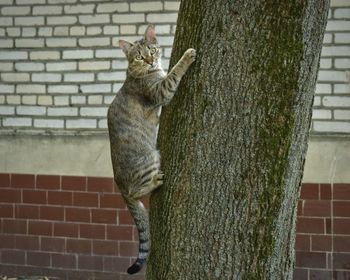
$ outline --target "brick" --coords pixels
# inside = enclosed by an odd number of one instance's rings
[[[75,36],[81,36],[85,35],[85,29],[87,29],[83,26],[74,26],[70,28],[70,35]]]
[[[30,52],[30,59],[33,60],[56,60],[60,59],[60,52],[58,51],[32,51],[34,52]]]
[[[15,87],[16,86],[12,85],[0,84],[0,92],[1,94],[10,93],[14,93]]]
[[[178,14],[176,13],[163,13],[161,14],[151,13],[147,15],[147,22],[168,23],[173,23],[177,21],[177,18]]]
[[[93,4],[80,4],[78,5],[65,5],[64,8],[64,13],[67,14],[92,14],[94,11],[95,5]]]
[[[21,264],[21,265],[25,264],[25,253],[24,251],[12,250],[2,250],[2,263],[17,264]]]
[[[333,275],[332,271],[322,270],[318,270],[310,269],[310,279],[325,280],[332,279],[332,275]]]
[[[15,111],[15,107],[11,106],[0,106],[0,115],[14,115]]]
[[[315,119],[331,119],[332,117],[332,111],[330,110],[314,109],[313,108],[312,114],[312,118]]]
[[[16,249],[26,250],[38,250],[39,248],[39,237],[35,236],[21,236],[19,235],[15,237],[16,247]]]
[[[98,35],[102,34],[102,27],[100,26],[91,26],[87,27],[86,31],[87,35]]]
[[[318,121],[314,121],[313,125],[314,131],[319,132],[326,132],[345,133],[350,133],[350,124],[346,122],[339,122],[341,121],[336,122],[334,121],[330,122],[322,121],[324,122]]]
[[[66,221],[73,222],[85,222],[89,223],[91,222],[90,211],[89,209],[83,208],[65,208],[65,213]]]
[[[16,111],[18,115],[32,115],[36,116],[45,115],[46,113],[46,109],[45,107],[37,106],[17,106]]]
[[[296,252],[296,266],[299,267],[318,268],[326,268],[326,253],[312,252]]]
[[[67,51],[63,51],[63,59],[83,59],[92,58],[93,56],[93,51],[91,50],[65,50]]]
[[[121,69],[126,70],[128,66],[128,64],[127,60],[114,60],[112,63],[112,69]]]
[[[16,4],[21,5],[37,4],[45,4],[45,0],[16,0]]]
[[[83,62],[79,62],[79,70],[84,71],[93,71],[110,69],[110,61],[81,61]]]
[[[100,14],[102,15],[83,15],[79,16],[79,22],[84,25],[93,24],[97,24],[108,23],[110,22],[110,18],[109,15],[105,14]]]
[[[330,201],[318,200],[306,200],[304,206],[304,216],[323,217],[330,217],[331,215],[331,203]]]
[[[76,47],[77,45],[77,39],[75,38],[50,38],[46,39],[46,45],[49,47]]]
[[[1,10],[2,15],[10,16],[11,15],[28,15],[30,12],[30,7],[28,6],[14,6],[10,7],[3,7]]]
[[[102,104],[102,99],[103,99],[101,95],[91,95],[89,96],[88,97],[88,104],[91,105],[98,105]]]
[[[98,209],[92,209],[91,211],[92,223],[114,224],[117,222],[117,212],[116,210]]]
[[[25,105],[36,105],[37,103],[37,96],[35,95],[29,95],[25,96],[22,96],[22,104]]]
[[[323,200],[331,200],[332,198],[332,192],[331,185],[329,184],[320,184],[320,199]]]
[[[108,224],[107,227],[107,239],[114,240],[133,240],[133,226],[123,226],[117,225],[119,226]]]
[[[350,8],[339,8],[334,10],[334,15],[333,13],[334,18],[339,19],[343,19],[350,18]]]
[[[325,228],[324,219],[320,218],[305,218],[299,217],[297,221],[297,232],[300,233],[323,233],[325,232]]]
[[[46,66],[47,71],[52,72],[63,71],[76,70],[77,68],[77,63],[75,62],[49,62],[51,63],[47,63]]]
[[[14,44],[14,40],[12,39],[0,39],[0,48],[13,48]]]
[[[108,128],[107,119],[102,119],[98,121],[98,128],[108,129],[106,128]]]
[[[64,191],[48,191],[48,204],[53,205],[72,205],[73,201],[73,197],[72,192]]]
[[[116,81],[116,80],[120,81],[124,81],[126,77],[126,73],[125,71],[121,72],[122,71],[115,71],[117,72],[98,73],[97,75],[97,79],[100,81]]]
[[[163,24],[161,25],[157,25],[156,28],[156,34],[159,35],[163,34],[164,35],[169,35],[171,27],[171,25],[169,24]],[[140,35],[144,35],[145,32],[148,25],[142,25],[139,27],[138,34]]]
[[[105,225],[96,225],[84,224],[80,224],[80,238],[102,239],[105,239],[105,234],[106,232]]]
[[[1,204],[0,207],[0,217],[3,218],[14,218],[14,209],[13,205],[9,204]]]
[[[125,209],[125,207],[126,207],[123,199],[120,194],[116,194],[114,193],[110,194],[106,193],[102,193],[99,198],[100,200],[100,207],[103,208],[111,208],[116,209],[114,208]]]
[[[125,56],[123,52],[121,50],[117,49],[97,49],[95,54],[96,58],[114,58],[119,57],[125,58]]]
[[[300,251],[310,251],[311,245],[311,240],[310,235],[304,235],[298,234],[297,233],[296,238],[295,250]]]
[[[179,10],[180,2],[169,1],[165,1],[164,4],[164,10],[177,11]]]
[[[336,234],[344,234],[349,235],[350,233],[350,219],[344,218],[334,218],[333,223],[333,233]]]
[[[0,188],[7,188],[11,186],[11,181],[10,174],[6,173],[0,173]]]
[[[3,219],[3,231],[4,233],[17,234],[27,234],[27,223],[25,220],[21,220],[17,219],[18,220],[7,219]]]
[[[294,271],[293,276],[293,280],[309,280],[308,275],[308,271],[307,269],[295,268]]]
[[[78,114],[78,110],[77,108],[69,107],[62,107],[58,108],[48,108],[48,116],[77,116]]]
[[[10,62],[0,62],[0,69],[5,72],[8,71],[13,71],[14,67],[13,68],[14,63]]]
[[[13,25],[13,21],[12,17],[0,17],[0,26],[11,26]]]
[[[43,94],[46,92],[46,88],[45,85],[35,84],[24,84],[20,85],[17,85],[16,89],[16,93],[29,94]]]
[[[40,219],[43,220],[50,220],[63,221],[64,219],[64,210],[62,207],[48,206],[40,206]],[[56,233],[55,234],[56,236]]]
[[[28,57],[28,53],[24,51],[6,51],[2,50],[0,53],[0,60],[8,60],[12,61],[13,60],[26,60]]]
[[[54,223],[54,236],[73,237],[78,237],[79,233],[79,228],[78,224],[72,223]],[[61,208],[62,210],[64,209],[62,208]]]
[[[54,5],[47,5],[45,6],[34,6],[32,11],[33,15],[53,15],[62,14],[63,8],[62,6]]]
[[[94,107],[83,107],[81,108],[80,109],[80,115],[83,116],[89,117],[90,116],[106,116],[108,108],[104,107],[100,108]]]
[[[103,258],[101,257],[95,256],[79,255],[78,258],[78,268],[81,269],[85,269],[98,271],[103,269]]]
[[[49,237],[43,237],[45,236],[41,237],[41,249],[42,251],[59,252],[64,252],[66,251],[65,238]]]
[[[106,25],[104,26],[103,27],[103,34],[108,35],[115,35],[119,34],[119,28],[118,26],[110,25]]]
[[[31,16],[28,16],[24,17],[15,17],[15,25],[18,26],[34,26],[43,25],[45,24],[45,20],[44,17],[35,16],[29,17]]]
[[[120,272],[124,272],[126,267],[130,266],[130,258],[126,257],[109,257],[105,256],[104,259],[104,269],[105,271]]]
[[[46,204],[47,199],[46,196],[46,191],[32,190],[23,190],[23,201],[24,203],[37,204]]]
[[[163,9],[163,5],[161,1],[148,1],[146,5],[144,2],[140,2],[130,3],[130,10],[133,12],[147,12],[156,11],[160,11]]]
[[[138,243],[136,242],[124,241],[120,241],[120,253],[119,251],[120,256],[129,257],[134,257],[136,254],[137,256],[138,248]]]
[[[30,265],[40,266],[41,267],[50,266],[51,261],[50,254],[41,252],[27,252],[27,264]]]
[[[13,249],[15,248],[15,236],[13,235],[6,235],[0,234],[0,247],[3,251],[4,248]]]
[[[63,254],[53,254],[51,255],[52,261],[52,266],[56,268],[76,269],[77,265],[76,257],[75,255]]]
[[[93,240],[93,254],[98,255],[118,255],[118,241],[111,241]]]
[[[347,56],[350,52],[350,46],[323,46],[321,54],[322,57],[328,57]]]
[[[348,0],[331,0],[331,7],[343,7],[350,6],[350,2],[349,4]]]
[[[133,218],[128,210],[118,210],[118,223],[121,225],[134,225],[134,223]]]
[[[77,23],[78,21],[78,20],[77,16],[50,16],[48,17],[47,18],[47,24],[50,25],[72,25]]]
[[[68,106],[69,104],[69,97],[67,96],[55,96],[54,99],[54,104],[57,106]]]
[[[333,268],[336,269],[349,269],[350,259],[350,253],[333,253]]]
[[[330,84],[324,84],[318,83],[317,82],[316,87],[315,93],[318,94],[330,94],[332,93],[332,89]]]
[[[114,188],[114,183],[113,178],[95,177],[88,177],[87,186],[87,190],[91,192],[100,192],[98,193],[105,192],[113,192]]]
[[[312,243],[311,250],[314,251],[332,251],[332,236],[330,235],[312,235],[311,240],[311,245]]]
[[[79,89],[77,85],[49,85],[48,88],[48,93],[54,93],[71,94],[78,93],[78,89]],[[48,108],[50,109],[59,109],[57,108]],[[50,110],[52,111],[54,110]]]
[[[11,179],[11,187],[16,188],[34,188],[35,186],[35,176],[30,174],[12,174]]]
[[[36,35],[36,28],[32,27],[23,27],[22,30],[22,37],[35,37]]]
[[[74,120],[67,120],[66,123],[66,128],[70,129],[73,128],[96,128],[96,125],[97,123],[95,119],[78,119]]]
[[[60,82],[62,78],[62,76],[61,74],[53,73],[35,73],[33,74],[32,75],[32,81],[35,82],[40,82],[51,83]]]
[[[67,252],[70,253],[87,254],[91,254],[92,250],[91,240],[75,239],[67,239]]]
[[[336,252],[350,252],[350,236],[342,236],[334,235],[333,238],[333,251]]]
[[[350,185],[348,184],[334,184],[333,187],[333,199],[336,200],[350,200]]]
[[[73,195],[73,205],[77,206],[88,207],[98,207],[98,194],[96,193],[77,192],[76,192],[74,192]]]
[[[145,21],[145,14],[143,13],[133,13],[129,14],[117,14],[112,16],[113,23],[121,24],[124,23],[130,24],[131,23],[144,23]]]
[[[38,30],[38,35],[44,37],[51,37],[53,32],[53,28],[51,27],[40,27]]]
[[[344,20],[328,20],[327,22],[326,31],[346,31],[350,30],[350,21]]]
[[[97,10],[96,8],[97,13],[115,13],[126,12],[129,10],[129,6],[128,3],[102,3],[97,5]]]
[[[39,128],[64,128],[64,120],[58,119],[35,119],[34,122],[34,127]]]
[[[92,37],[88,38],[80,38],[79,41],[79,46],[84,47],[92,47],[103,46],[107,46],[111,45],[109,37]]]
[[[331,70],[333,71],[327,70],[319,70],[318,76],[318,80],[321,81],[331,81],[344,82],[347,80],[346,75],[347,74],[343,71],[339,71]]]
[[[58,27],[54,27],[54,31],[53,32],[54,36],[60,36],[60,37],[64,36],[68,36],[69,34],[69,27],[67,26],[56,26]]]
[[[48,0],[49,4],[59,4],[64,3],[62,4],[71,3],[75,3],[79,0]]]
[[[7,82],[25,82],[30,80],[30,75],[27,73],[2,73],[1,76],[2,81]]]
[[[346,84],[335,84],[334,87],[334,93],[337,94],[346,94],[350,93],[350,86]]]
[[[53,101],[52,96],[38,96],[38,99],[37,104],[43,106],[49,106],[53,104]]]
[[[4,118],[3,121],[3,126],[11,126],[22,127],[26,127],[31,126],[32,122],[32,119],[30,118],[21,118],[15,117],[17,118]]]
[[[15,67],[16,71],[33,72],[43,71],[45,70],[45,66],[44,63],[40,63],[26,62],[17,62],[19,63],[15,63]]]
[[[350,201],[333,201],[333,216],[336,217],[350,217]]]
[[[350,59],[343,58],[341,59],[335,59],[335,68],[341,69],[345,69],[350,68],[349,66],[350,64]]]
[[[87,181],[86,177],[78,176],[63,176],[62,179],[62,189],[65,190],[76,190],[85,191],[86,189],[86,181]]]
[[[94,74],[92,73],[67,73],[69,74],[64,74],[64,81],[67,82],[90,82],[94,81]]]
[[[51,222],[41,221],[28,221],[28,234],[32,235],[43,236],[51,236],[53,232],[53,226]]]
[[[350,43],[350,33],[335,33],[334,36],[335,43]]]
[[[15,217],[18,219],[38,219],[39,217],[39,208],[38,206],[30,205],[16,205],[15,210]]]

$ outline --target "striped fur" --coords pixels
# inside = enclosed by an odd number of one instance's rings
[[[183,75],[194,61],[196,53],[194,49],[188,49],[177,63],[166,76],[160,64],[161,52],[156,39],[154,26],[150,25],[146,30],[144,38],[133,43],[121,40],[118,43],[129,61],[126,80],[110,106],[108,112],[108,124],[111,148],[111,154],[115,181],[119,188],[130,212],[133,217],[139,233],[139,253],[135,262],[127,271],[131,274],[138,272],[146,262],[150,247],[149,221],[147,212],[140,199],[149,194],[161,185],[163,180],[163,174],[160,170],[160,156],[156,146],[156,142],[160,108],[171,100]]]

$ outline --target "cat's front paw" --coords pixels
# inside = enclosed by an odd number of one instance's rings
[[[196,50],[192,48],[190,48],[186,50],[183,57],[184,57],[185,61],[189,64],[191,64],[195,61],[196,57]]]

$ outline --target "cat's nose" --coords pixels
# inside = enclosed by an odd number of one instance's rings
[[[154,61],[152,57],[148,58],[145,58],[144,60],[147,64],[152,65],[153,65]]]

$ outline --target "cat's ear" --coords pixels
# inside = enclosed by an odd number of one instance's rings
[[[153,24],[149,24],[145,32],[145,40],[151,43],[157,43],[156,35],[155,30],[155,26]]]
[[[119,46],[127,56],[128,51],[131,46],[133,46],[133,44],[124,40],[119,40]]]

